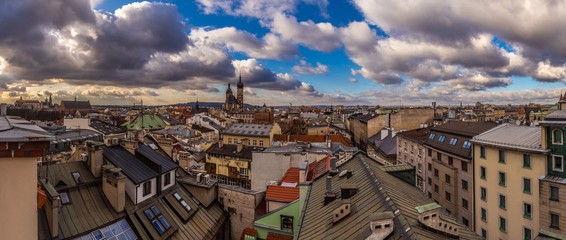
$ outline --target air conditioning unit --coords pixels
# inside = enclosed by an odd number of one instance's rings
[[[198,182],[199,184],[202,180],[202,173],[198,173],[196,177],[197,184]]]
[[[204,180],[205,184],[209,184],[210,182],[210,178],[211,178],[210,174],[206,174],[204,177]]]

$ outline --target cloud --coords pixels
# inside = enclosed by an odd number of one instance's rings
[[[279,35],[284,39],[303,45],[309,48],[325,52],[329,52],[338,48],[341,46],[339,31],[330,23],[315,23],[311,21],[298,22],[296,18],[292,16],[287,16],[283,14],[275,14],[271,28],[271,31]]]
[[[299,4],[309,4],[318,6],[323,16],[328,16],[326,9],[328,5],[328,0],[279,0],[275,1],[267,0],[197,0],[200,7],[206,14],[217,14],[221,13],[234,16],[253,17],[262,20],[271,20],[276,13],[294,13]]]
[[[248,32],[239,30],[233,27],[227,27],[211,30],[207,30],[203,28],[195,29],[191,30],[191,35],[195,37],[200,37],[227,47],[230,51],[242,52],[249,56],[254,58],[275,59],[290,59],[297,55],[298,52],[295,45],[271,33],[266,34],[262,39],[258,39],[252,34]]]
[[[348,82],[352,83],[356,83],[359,81],[355,78],[350,78],[349,77]]]
[[[318,61],[316,64],[317,66],[315,67],[303,60],[301,60],[298,65],[292,66],[292,70],[300,74],[311,74],[315,75],[324,74],[328,72],[328,66],[320,63]]]

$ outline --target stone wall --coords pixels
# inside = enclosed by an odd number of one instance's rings
[[[230,234],[230,239],[235,240],[240,239],[243,230],[247,227],[253,228],[253,224],[255,219],[255,209],[264,194],[259,192],[253,191],[239,187],[224,185],[219,185],[218,190],[218,201],[226,212],[230,220],[229,222]]]

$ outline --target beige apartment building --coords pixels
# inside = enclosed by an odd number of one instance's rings
[[[0,205],[2,209],[0,216],[0,231],[2,239],[38,239],[38,209],[42,203],[37,201],[40,199],[45,200],[45,195],[37,189],[37,163],[43,160],[44,153],[49,147],[49,141],[55,138],[47,133],[47,132],[25,120],[18,117],[4,116],[0,116]],[[6,113],[2,111],[3,115]]]
[[[474,188],[474,183],[473,179],[474,173],[472,154],[472,147],[471,138],[496,126],[496,123],[484,122],[466,122],[453,121],[431,128],[426,141],[424,144],[426,149],[426,194],[432,199],[438,203],[449,213],[470,229],[474,229],[474,198],[473,194]]]
[[[526,240],[535,239],[539,231],[540,220],[539,207],[539,178],[546,175],[546,162],[548,150],[544,149],[542,145],[541,128],[504,124],[471,139],[474,144],[474,174],[475,184],[474,188],[475,202],[475,232],[486,239],[522,239]]]
[[[415,186],[419,188],[421,191],[426,192],[426,186],[425,182],[426,177],[425,148],[424,144],[430,131],[430,128],[421,128],[413,130],[407,131],[397,133],[397,164],[408,164],[415,167]]]
[[[252,124],[234,123],[229,127],[222,132],[222,140],[224,144],[237,144],[245,140],[249,142],[248,144],[249,146],[265,148],[270,146],[272,141],[275,134],[281,134],[281,127],[277,124],[272,125],[268,124]]]

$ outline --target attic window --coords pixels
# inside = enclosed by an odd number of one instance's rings
[[[288,231],[292,232],[293,230],[293,218],[294,217],[290,216],[281,215],[281,230],[284,231]]]
[[[84,183],[84,182],[79,172],[72,172],[72,175],[74,179],[77,184],[81,184]]]
[[[191,211],[192,208],[187,204],[185,200],[181,198],[181,196],[177,193],[176,192],[173,194],[174,196],[177,200],[187,211]]]
[[[144,213],[155,229],[159,234],[159,235],[163,235],[166,231],[172,227],[168,220],[162,215],[158,208],[154,205],[144,211]]]
[[[68,204],[70,203],[70,199],[67,192],[62,192],[59,194],[61,201],[62,205]]]

